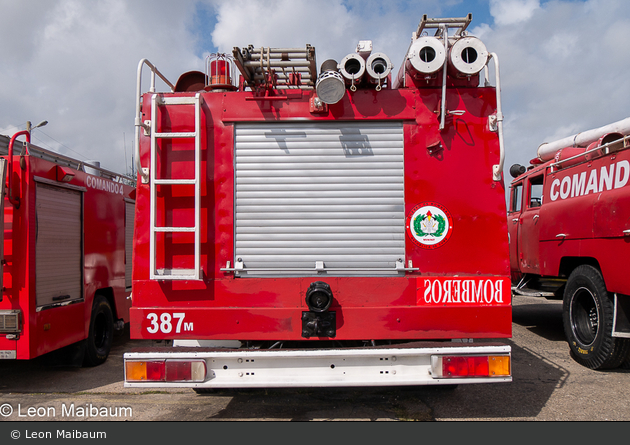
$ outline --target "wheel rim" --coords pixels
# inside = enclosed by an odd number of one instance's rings
[[[98,314],[95,320],[93,335],[94,343],[97,349],[102,349],[106,343],[108,335],[107,322],[105,315],[101,313],[102,314]]]
[[[600,321],[599,311],[593,294],[588,288],[580,287],[573,295],[571,305],[571,315],[572,329],[575,336],[582,344],[589,346],[593,344],[597,336],[599,328],[599,319]]]

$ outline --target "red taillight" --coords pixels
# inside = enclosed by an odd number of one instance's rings
[[[464,355],[459,356],[432,356],[432,373],[435,378],[452,378],[483,377],[505,377],[511,375],[511,360],[509,355],[474,356]]]
[[[184,361],[167,361],[166,372],[166,381],[188,381],[192,379],[191,363]]]
[[[204,382],[207,368],[204,360],[157,360],[155,361],[126,361],[125,365],[126,369],[126,381],[159,382]]]
[[[146,362],[146,375],[148,381],[163,381],[165,378],[165,368],[164,361],[156,361],[152,362]]]
[[[458,377],[481,376],[488,376],[489,372],[488,357],[442,357],[442,372],[444,377]]]

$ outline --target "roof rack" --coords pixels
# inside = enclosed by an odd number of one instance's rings
[[[466,29],[472,20],[472,13],[468,13],[466,17],[454,18],[430,18],[425,14],[423,15],[415,35],[419,37],[424,29],[437,29],[435,36],[438,37],[442,35],[443,26],[450,28],[458,28],[454,36],[460,36]]]
[[[242,49],[234,46],[233,50],[234,62],[240,71],[247,86],[253,89],[310,89],[314,88],[317,77],[317,73],[315,53],[315,48],[308,44],[303,48],[273,48],[265,47],[255,48],[251,45]]]
[[[107,170],[95,165],[72,158],[53,152],[32,144],[19,141],[15,141],[25,145],[28,155],[50,161],[62,166],[66,166],[76,170],[86,172],[85,167],[98,171],[100,176],[113,181],[130,185],[135,186],[136,182],[134,178],[130,176],[117,173]],[[10,138],[5,135],[0,135],[0,155],[8,155],[8,150]]]

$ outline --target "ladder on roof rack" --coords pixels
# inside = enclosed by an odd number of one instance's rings
[[[200,122],[201,114],[201,97],[198,92],[195,96],[179,97],[164,97],[158,94],[152,94],[151,115],[151,144],[150,189],[151,208],[150,217],[150,278],[154,280],[200,280],[200,163],[201,142],[200,138],[201,126]],[[157,226],[157,186],[173,186],[176,185],[194,185],[194,225],[189,227]],[[163,178],[157,178],[157,162],[158,140],[165,140],[188,139],[194,137],[194,177],[185,179]],[[193,268],[165,268],[157,269],[157,247],[164,251],[165,261],[167,255],[165,242],[159,247],[157,239],[158,234],[164,234],[163,238],[165,241],[167,235],[177,233],[194,233],[194,263]],[[159,127],[158,108],[169,106],[194,106],[195,112],[195,130],[191,132],[161,132]],[[165,199],[163,212],[167,211]]]
[[[444,27],[451,28],[457,28],[454,36],[461,36],[472,21],[472,15],[470,12],[466,17],[452,18],[428,18],[427,14],[424,14],[419,24],[415,36],[420,37],[424,29],[436,29],[435,37],[441,37]]]
[[[308,44],[303,48],[274,48],[264,47],[256,48],[250,45],[246,48],[240,49],[234,46],[233,51],[234,61],[249,88],[288,89],[313,89],[317,78],[317,72],[315,50],[313,46]]]

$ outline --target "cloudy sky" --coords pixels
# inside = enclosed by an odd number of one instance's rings
[[[432,17],[460,17],[473,13],[470,33],[481,38],[490,52],[496,52],[500,60],[506,151],[506,169],[514,162],[527,163],[540,144],[629,117],[630,81],[630,2],[621,0],[287,0],[0,0],[0,134],[9,135],[25,128],[27,120],[35,124],[46,119],[50,124],[33,131],[33,143],[84,160],[100,160],[102,167],[123,173],[130,171],[134,128],[136,73],[139,60],[149,58],[173,83],[182,72],[204,69],[205,58],[210,52],[230,52],[234,46],[304,47],[307,43],[316,47],[318,64],[329,58],[340,60],[355,49],[358,40],[373,40],[374,51],[387,53],[398,71],[413,32],[424,13]]]

